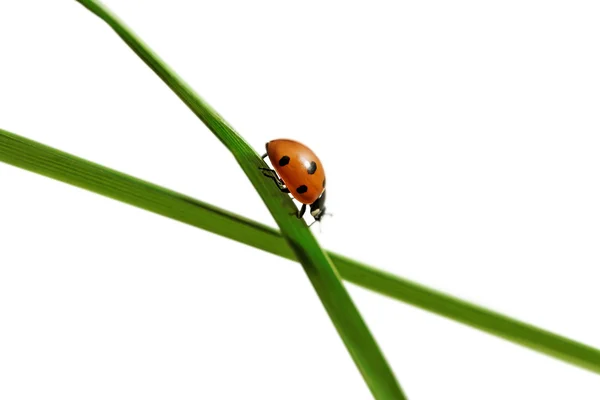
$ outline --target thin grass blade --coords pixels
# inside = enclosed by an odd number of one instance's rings
[[[405,397],[399,384],[382,352],[348,293],[327,253],[323,251],[304,221],[295,217],[296,208],[289,196],[281,193],[271,180],[265,178],[260,168],[267,166],[254,149],[213,109],[196,93],[155,53],[106,7],[98,1],[90,0],[77,0],[110,26],[127,44],[183,101],[204,123],[219,140],[227,147],[259,194],[279,227],[284,238],[297,257],[321,301],[338,333],[372,393],[376,399],[404,399]]]
[[[80,158],[12,133],[0,129],[0,161],[27,170],[40,174],[199,228],[291,260],[296,260],[296,256],[277,230],[233,213],[184,195]],[[451,296],[419,284],[358,262],[341,255],[329,252],[341,276],[352,283],[445,317],[596,373],[600,374],[600,350]]]

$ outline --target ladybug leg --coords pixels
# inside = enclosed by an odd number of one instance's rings
[[[267,157],[268,153],[264,153],[266,154],[262,155],[262,157],[261,157],[263,160]]]
[[[298,212],[297,214],[297,218],[300,219],[302,218],[305,212],[307,207],[306,204],[303,204],[301,208]]]
[[[276,176],[272,174],[266,173],[268,172],[263,172],[263,175],[269,178],[273,179],[273,180],[277,185],[280,190],[284,193],[290,193],[289,189],[288,189],[282,181]],[[275,171],[269,169],[270,172],[275,173]]]

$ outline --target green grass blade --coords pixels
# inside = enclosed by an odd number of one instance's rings
[[[272,228],[203,202],[88,161],[0,129],[0,161],[106,196],[143,209],[214,233],[291,260],[297,259],[279,232]],[[352,283],[481,330],[596,373],[600,374],[600,351],[594,348],[456,298],[421,285],[330,252],[329,255],[334,262],[341,276]]]
[[[259,167],[268,167],[254,149],[214,110],[197,94],[121,21],[97,0],[79,0],[79,2],[108,24],[127,44],[181,99],[204,123],[212,132],[230,151],[264,202],[280,229],[283,237],[292,249],[303,268],[342,340],[372,393],[376,399],[404,399],[405,397],[388,363],[347,291],[327,253],[322,249],[304,221],[295,217],[296,207],[288,195],[282,194],[274,183],[265,177]]]

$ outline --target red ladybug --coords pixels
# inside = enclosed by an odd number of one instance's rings
[[[302,218],[308,205],[310,205],[310,212],[315,221],[319,221],[325,213],[325,174],[321,162],[311,149],[296,141],[285,139],[278,139],[265,143],[267,152],[262,156],[263,160],[268,156],[271,163],[275,169],[261,168],[264,175],[274,180],[282,192],[289,193],[296,199],[303,204],[297,214],[297,218]]]

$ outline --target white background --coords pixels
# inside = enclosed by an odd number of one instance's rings
[[[600,17],[596,2],[507,1],[503,2],[433,1],[407,2],[146,1],[114,0],[105,2],[211,104],[261,153],[267,140],[289,136],[311,146],[324,163],[328,184],[328,209],[335,215],[313,230],[324,247],[599,348],[600,191],[599,187]],[[299,265],[157,215],[0,163],[0,398],[5,399],[199,399],[370,399],[370,394]],[[0,1],[0,127],[60,149],[275,226],[270,214],[227,150],[131,50],[106,25],[74,1],[5,1]],[[437,316],[348,284],[350,291],[410,399],[600,399],[600,376]]]

